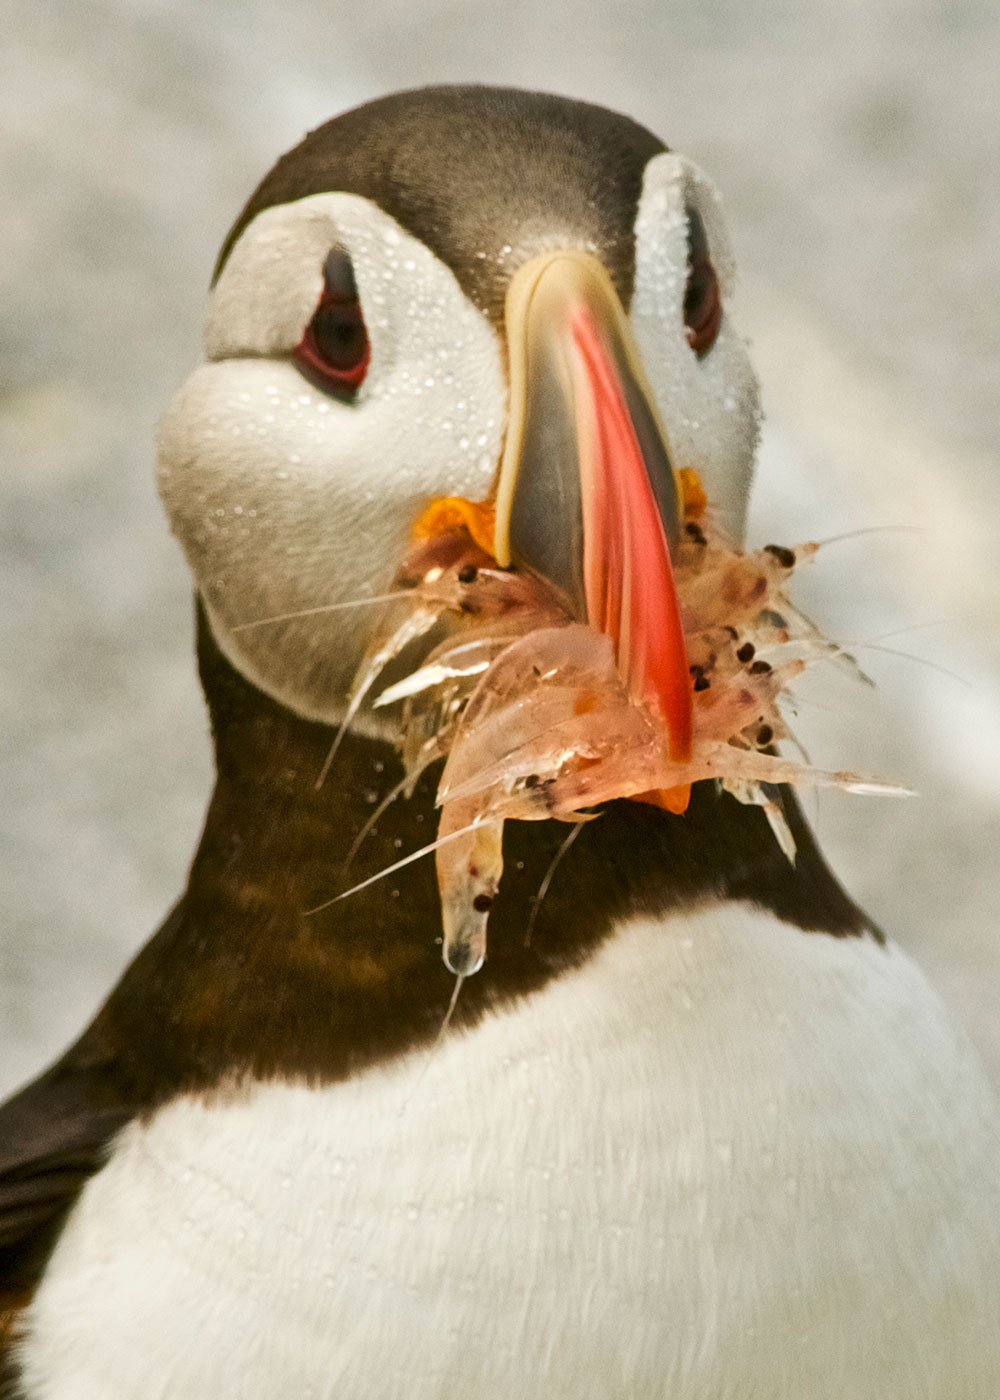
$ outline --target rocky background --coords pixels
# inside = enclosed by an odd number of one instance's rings
[[[866,768],[910,783],[921,795],[906,802],[825,795],[816,813],[823,844],[854,895],[920,960],[965,1023],[1000,1083],[998,787],[1000,783],[1000,663],[998,558],[1000,403],[1000,9],[990,0],[626,0],[613,6],[515,0],[333,0],[4,0],[0,49],[0,558],[2,677],[0,755],[0,1091],[34,1073],[83,1026],[120,970],[181,890],[211,782],[206,724],[193,672],[189,577],[159,509],[152,483],[152,436],[157,415],[197,357],[200,307],[217,247],[244,198],[277,154],[335,111],[395,87],[471,79],[545,88],[625,109],[708,169],[724,191],[742,274],[741,322],[754,343],[768,417],[751,535],[757,544],[892,526],[830,546],[802,581],[800,601],[832,635],[912,653],[859,650],[877,692],[819,675],[801,712],[801,733],[818,763]]]

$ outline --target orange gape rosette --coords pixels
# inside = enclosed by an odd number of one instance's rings
[[[793,570],[816,553],[817,544],[740,552],[714,527],[697,476],[684,471],[685,524],[672,561],[690,670],[692,728],[689,758],[674,757],[665,720],[630,694],[617,670],[612,638],[574,620],[565,601],[531,572],[501,569],[486,548],[492,533],[492,506],[450,497],[431,504],[414,527],[415,544],[395,576],[396,599],[370,646],[353,688],[349,716],[369,697],[384,666],[416,638],[444,623],[448,633],[413,672],[375,697],[374,708],[400,707],[400,745],[406,776],[398,791],[411,791],[420,774],[437,759],[446,759],[438,790],[441,817],[436,848],[446,964],[461,976],[476,971],[485,957],[487,920],[502,877],[502,827],[507,819],[580,822],[600,815],[595,809],[612,799],[633,798],[683,813],[692,784],[714,780],[740,802],[761,806],[783,851],[794,862],[795,848],[775,784],[834,786],[852,792],[902,794],[907,790],[849,772],[827,772],[776,754],[775,745],[790,736],[778,703],[809,663],[822,657],[855,663],[791,605],[784,591]]]

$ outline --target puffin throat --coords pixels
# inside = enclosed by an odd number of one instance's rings
[[[331,726],[301,717],[247,680],[218,647],[203,608],[198,609],[199,668],[213,727],[217,782],[184,897],[103,1010],[100,1025],[159,1049],[135,1087],[137,1102],[154,1105],[168,1088],[190,1092],[249,1076],[327,1083],[347,1078],[362,1068],[435,1041],[454,988],[435,939],[443,934],[433,860],[419,860],[310,916],[305,911],[344,890],[344,861],[380,798],[402,778],[402,762],[390,743],[348,732],[327,786],[317,792],[315,780],[331,741]],[[781,853],[761,809],[743,805],[711,783],[699,783],[684,818],[640,802],[611,802],[600,821],[585,824],[551,880],[547,875],[566,837],[561,822],[511,822],[505,834],[506,875],[491,917],[490,956],[478,976],[466,980],[453,1023],[468,1027],[499,1006],[534,992],[590,956],[624,919],[662,916],[710,901],[745,900],[805,929],[845,937],[875,932],[827,868],[791,791],[783,799],[799,853],[794,866]],[[435,829],[438,764],[388,809],[355,855],[348,878],[360,881],[431,840]],[[177,990],[166,1011],[158,992],[167,982]],[[530,943],[524,932],[537,901]]]

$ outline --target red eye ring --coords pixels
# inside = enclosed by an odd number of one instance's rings
[[[717,336],[722,316],[721,294],[717,275],[711,261],[703,221],[697,211],[689,208],[687,212],[688,224],[688,274],[683,311],[687,342],[700,359],[711,349]]]
[[[351,402],[364,379],[370,362],[371,348],[361,309],[349,256],[342,249],[333,249],[327,258],[324,267],[324,287],[320,300],[299,344],[292,353],[292,358],[306,379],[324,392],[345,402]]]

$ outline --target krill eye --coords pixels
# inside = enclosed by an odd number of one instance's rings
[[[688,231],[688,276],[684,300],[684,320],[688,343],[700,358],[706,354],[716,339],[722,315],[721,295],[717,276],[710,258],[704,224],[698,211],[690,207],[687,211]]]
[[[366,374],[370,358],[370,345],[358,297],[352,264],[349,255],[341,249],[332,249],[324,265],[324,288],[318,305],[293,356],[294,361],[306,378],[318,388],[345,402],[352,401]]]

